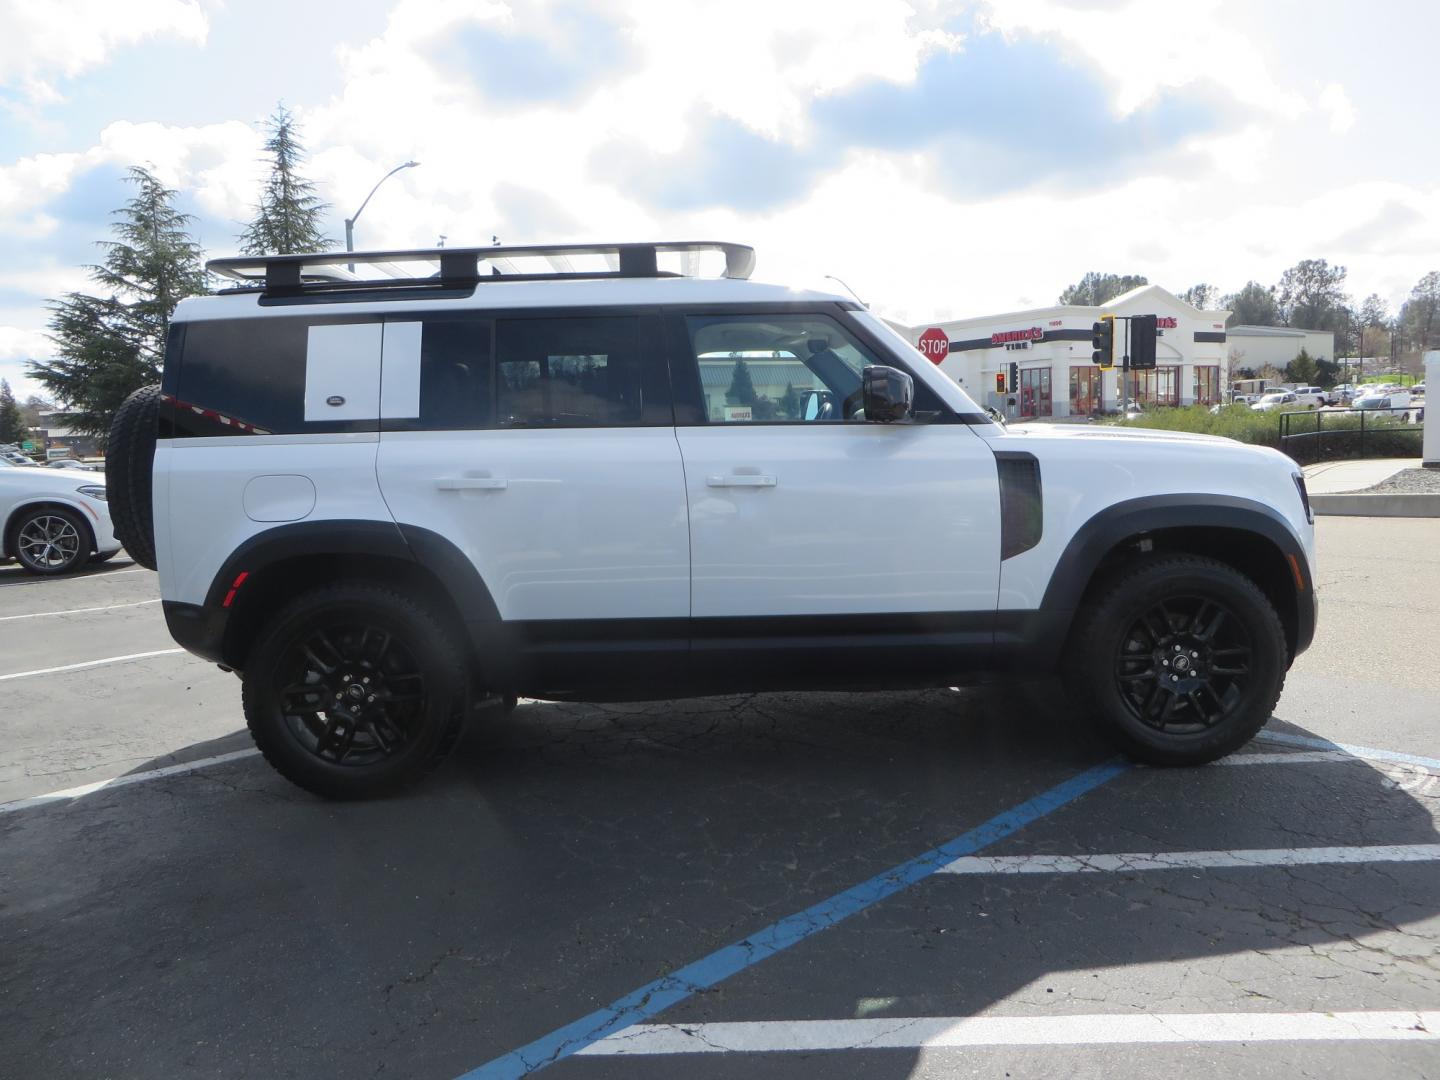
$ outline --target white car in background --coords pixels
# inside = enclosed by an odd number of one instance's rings
[[[1252,410],[1265,412],[1274,411],[1289,411],[1313,407],[1308,405],[1302,405],[1293,391],[1278,391],[1267,393],[1251,405]]]
[[[1315,386],[1299,386],[1294,391],[1297,405],[1302,408],[1317,409],[1326,404],[1326,393],[1322,388]]]
[[[102,562],[114,556],[122,546],[114,535],[103,482],[89,472],[19,466],[0,459],[0,562],[16,561],[26,572],[41,575],[57,575],[73,571],[93,562]]]

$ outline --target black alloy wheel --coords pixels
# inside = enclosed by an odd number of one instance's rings
[[[282,662],[280,699],[283,716],[294,737],[315,756],[342,766],[363,767],[403,752],[422,722],[426,678],[408,649],[390,631],[370,620],[359,618],[318,627],[291,644]]]
[[[30,573],[49,576],[66,573],[86,563],[90,555],[91,547],[88,527],[76,512],[55,507],[42,507],[22,514],[13,525],[10,547],[20,565]]]
[[[1118,645],[1114,673],[1121,697],[1139,721],[1160,732],[1188,733],[1205,730],[1223,721],[1244,699],[1253,651],[1249,635],[1240,619],[1224,603],[1202,596],[1180,596],[1158,601],[1135,620]]]
[[[1066,668],[1071,688],[1089,712],[1100,734],[1135,760],[1154,765],[1195,765],[1221,758],[1249,741],[1267,722],[1280,694],[1290,659],[1282,623],[1268,596],[1251,580],[1228,565],[1207,557],[1178,554],[1139,556],[1114,571],[1087,594],[1084,611],[1074,627]]]
[[[272,618],[244,661],[243,706],[254,741],[272,766],[297,785],[330,799],[363,798],[385,794],[419,780],[448,754],[457,740],[463,716],[464,661],[454,642],[457,637],[418,601],[377,585],[339,582],[304,594]]]

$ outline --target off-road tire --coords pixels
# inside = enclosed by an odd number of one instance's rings
[[[245,661],[242,690],[243,707],[253,740],[268,762],[291,782],[315,794],[332,799],[364,799],[388,794],[416,783],[439,764],[455,746],[462,728],[465,678],[464,659],[439,620],[416,600],[381,586],[362,583],[336,583],[302,595],[280,611],[264,627]],[[423,699],[399,751],[373,763],[356,765],[327,760],[304,740],[301,720],[287,718],[280,691],[293,668],[295,653],[314,633],[362,623],[392,636],[423,677]]]
[[[1074,627],[1066,660],[1067,684],[1091,717],[1099,734],[1134,760],[1154,766],[1195,766],[1221,758],[1249,742],[1268,720],[1283,688],[1289,658],[1282,622],[1267,596],[1253,581],[1221,561],[1190,555],[1157,555],[1132,562],[1100,583]],[[1147,693],[1149,672],[1164,672],[1153,680],[1156,693],[1167,693],[1166,685],[1184,686],[1183,679],[1151,663],[1145,657],[1167,655],[1173,645],[1159,645],[1164,630],[1154,633],[1137,629],[1158,604],[1174,610],[1171,628],[1187,648],[1185,613],[1198,598],[1223,607],[1235,624],[1229,632],[1241,635],[1248,646],[1247,676],[1234,676],[1230,684],[1238,687],[1228,710],[1223,712],[1222,696],[1205,692],[1220,719],[1194,730],[1162,730],[1155,727]],[[1200,716],[1200,705],[1180,704],[1181,712]],[[1212,668],[1239,662],[1234,657],[1211,663]],[[1143,704],[1126,694],[1147,697]]]
[[[107,500],[116,537],[137,564],[151,570],[156,569],[153,515],[153,462],[159,421],[160,386],[150,385],[136,390],[121,404],[110,424],[105,463]]]

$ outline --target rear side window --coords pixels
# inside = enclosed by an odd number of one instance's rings
[[[493,370],[491,362],[492,320],[467,313],[436,314],[416,319],[392,318],[385,322],[383,350],[382,426],[387,430],[465,430],[487,428],[493,425]]]
[[[496,326],[496,426],[501,427],[555,427],[669,425],[673,423],[668,376],[655,342],[641,333],[641,319],[629,315],[542,319],[498,319]]]
[[[323,321],[301,318],[249,318],[228,320],[200,320],[185,324],[178,374],[174,382],[173,434],[180,437],[323,432],[373,431],[378,429],[379,356],[380,326],[377,320]]]

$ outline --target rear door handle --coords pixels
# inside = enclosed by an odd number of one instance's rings
[[[775,487],[777,483],[776,477],[772,475],[738,474],[714,475],[707,476],[707,487]]]
[[[454,491],[473,490],[494,491],[505,490],[508,486],[508,480],[501,478],[469,476],[452,477],[438,477],[435,482],[437,489],[444,491]]]

